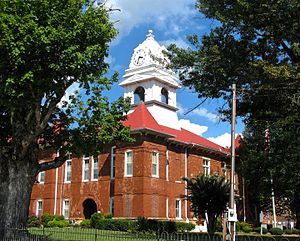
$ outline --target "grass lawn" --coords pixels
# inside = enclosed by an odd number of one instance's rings
[[[30,233],[37,235],[46,235],[49,239],[58,240],[65,240],[96,241],[106,241],[110,240],[123,241],[131,240],[129,241],[148,240],[156,240],[154,235],[150,236],[151,235],[133,234],[126,232],[113,231],[103,230],[90,229],[74,228],[30,228]]]

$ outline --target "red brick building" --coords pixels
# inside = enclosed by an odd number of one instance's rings
[[[70,156],[62,167],[39,174],[31,196],[30,212],[34,215],[39,215],[43,213],[61,214],[70,219],[78,219],[89,218],[93,212],[113,213],[114,217],[127,218],[135,218],[141,216],[152,218],[185,220],[193,218],[193,214],[189,211],[189,204],[184,198],[186,191],[182,177],[192,177],[202,173],[207,174],[217,173],[221,175],[229,175],[225,165],[229,160],[229,154],[228,150],[189,131],[180,127],[177,115],[176,96],[176,90],[179,86],[174,74],[164,66],[162,51],[165,50],[155,40],[150,30],[146,40],[135,49],[129,66],[120,85],[125,89],[124,97],[131,97],[132,103],[132,109],[123,125],[130,126],[132,133],[136,140],[134,144],[124,144],[111,147],[96,158],[85,155],[81,157]],[[58,154],[49,152],[43,154],[40,161],[46,161]]]

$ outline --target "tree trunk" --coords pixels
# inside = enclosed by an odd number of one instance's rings
[[[216,225],[216,221],[217,219],[215,214],[213,213],[208,213],[208,226],[207,224],[208,233],[209,235],[213,235],[215,233]]]
[[[0,238],[11,236],[10,228],[22,227],[26,227],[28,217],[28,213],[33,183],[34,183],[38,169],[37,148],[30,148],[29,154],[24,160],[18,160],[14,154],[9,155],[10,152],[6,153],[1,148],[0,159],[0,215]]]

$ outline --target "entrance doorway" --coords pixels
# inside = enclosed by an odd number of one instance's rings
[[[86,199],[83,203],[83,212],[85,219],[90,219],[92,214],[96,213],[97,211],[97,205],[93,199]]]

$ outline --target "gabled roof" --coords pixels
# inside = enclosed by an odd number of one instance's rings
[[[144,103],[140,103],[135,109],[132,113],[127,116],[127,120],[123,122],[124,125],[130,127],[132,131],[148,130],[155,133],[166,136],[171,141],[182,143],[186,145],[197,146],[206,149],[212,150],[221,154],[229,154],[229,150],[225,148],[200,136],[193,133],[187,130],[182,128],[179,130],[160,125],[157,122],[148,110]]]

